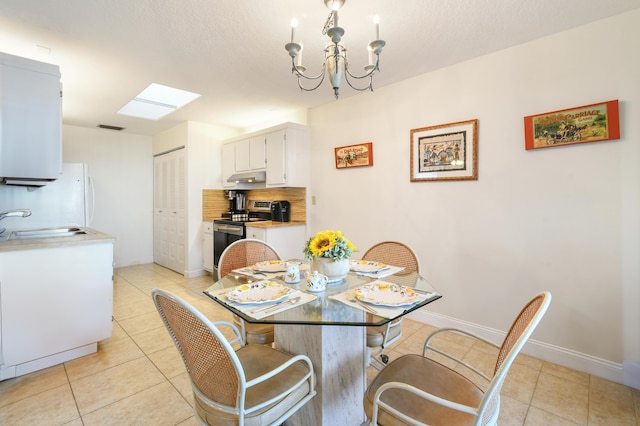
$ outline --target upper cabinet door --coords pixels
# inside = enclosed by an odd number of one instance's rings
[[[0,177],[22,179],[37,179],[48,180],[60,178],[62,163],[62,88],[58,66],[0,53],[0,153]]]
[[[233,182],[228,182],[227,179],[235,173],[235,143],[228,143],[222,146],[222,163],[221,168],[222,184],[223,188],[235,188],[236,184]]]
[[[250,150],[249,154],[250,158],[250,170],[264,170],[266,166],[266,155],[265,140],[265,136],[258,136],[250,139]]]
[[[266,186],[282,186],[287,184],[287,174],[286,161],[287,151],[286,130],[280,130],[266,134],[266,155],[268,160],[266,170]]]
[[[245,172],[250,170],[250,139],[246,139],[235,142],[235,172]]]

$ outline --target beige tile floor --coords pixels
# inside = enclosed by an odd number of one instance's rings
[[[159,287],[179,295],[212,319],[231,319],[230,314],[205,297],[201,291],[211,284],[211,277],[188,279],[157,265],[150,264],[117,269],[114,287],[114,324],[112,337],[99,343],[99,352],[21,377],[0,382],[0,425],[198,425],[191,408],[192,399],[188,378],[178,354],[151,301],[150,290]],[[502,391],[501,425],[640,425],[640,391],[521,354],[513,365]],[[403,325],[403,338],[387,351],[391,359],[405,353],[419,353],[425,336],[434,328],[405,318]],[[449,338],[441,342],[451,350],[488,367],[492,352],[461,338]],[[367,373],[370,379],[377,373],[371,366]]]

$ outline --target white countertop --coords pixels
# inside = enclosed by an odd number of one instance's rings
[[[0,253],[3,252],[19,250],[30,250],[44,248],[52,248],[64,246],[86,244],[93,244],[97,242],[115,241],[115,238],[109,235],[88,227],[82,227],[90,233],[70,236],[57,236],[45,238],[15,239],[7,240],[8,236],[11,234],[12,230],[6,230],[0,237]]]

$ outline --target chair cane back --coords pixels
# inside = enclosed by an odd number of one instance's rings
[[[201,424],[215,425],[279,425],[294,413],[315,395],[315,375],[309,358],[303,355],[294,356],[265,346],[256,345],[248,346],[243,345],[239,331],[233,324],[223,321],[211,322],[205,316],[183,300],[163,290],[153,289],[152,296],[157,309],[181,356],[190,378],[194,399],[194,411]],[[233,329],[234,339],[227,341],[220,330],[220,325]],[[235,352],[232,345],[239,341],[240,348]]]
[[[280,260],[280,256],[274,248],[264,241],[253,239],[241,239],[230,244],[222,253],[218,263],[219,278],[221,279],[230,273],[234,269],[242,268],[253,265],[259,262],[273,260]],[[271,345],[274,341],[274,326],[270,324],[251,324],[246,322],[241,318],[233,314],[233,322],[240,328],[243,339],[246,344],[250,344]]]
[[[385,241],[374,245],[366,251],[362,258],[364,260],[381,262],[390,265],[404,267],[401,273],[414,272],[420,272],[420,266],[419,261],[414,251],[407,245],[401,242],[389,241]],[[381,326],[371,326],[367,327],[367,346],[371,352],[371,365],[378,370],[384,368],[388,361],[388,357],[384,352],[385,348],[399,339],[402,334],[402,318],[401,318]]]

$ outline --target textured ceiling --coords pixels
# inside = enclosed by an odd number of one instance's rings
[[[304,44],[304,64],[311,75],[319,72],[326,38],[320,34],[329,11],[320,0],[1,0],[0,5],[0,51],[60,65],[64,88],[63,114],[65,123],[89,127],[106,124],[125,127],[127,132],[152,135],[187,119],[243,129],[274,121],[296,110],[336,101],[327,81],[315,92],[301,92],[291,72],[291,61],[283,46],[290,40],[290,21],[295,16],[300,23],[295,37]],[[349,0],[341,10],[339,23],[345,30],[344,43],[349,51],[349,61],[358,73],[367,62],[366,44],[375,37],[372,15],[380,15],[380,37],[386,41],[380,64],[381,71],[374,79],[374,89],[426,72],[640,7],[639,0]],[[121,116],[115,112],[153,81],[203,95],[196,101],[158,121]],[[341,98],[358,94],[344,83],[341,92]]]

